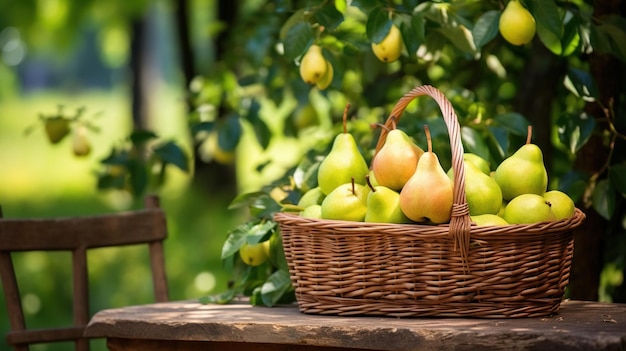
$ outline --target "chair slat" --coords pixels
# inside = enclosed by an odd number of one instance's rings
[[[11,330],[7,335],[7,343],[13,346],[15,351],[29,351],[28,345],[33,344],[66,341],[74,341],[76,351],[89,351],[89,338],[84,336],[84,330],[89,321],[89,282],[87,262],[87,251],[92,248],[111,247],[142,244],[146,244],[149,248],[155,298],[157,302],[169,301],[168,285],[166,276],[163,243],[168,234],[165,212],[159,208],[159,198],[155,196],[147,196],[144,202],[146,209],[94,216],[56,218],[22,219],[2,219],[2,210],[0,206],[0,275],[8,311]],[[74,326],[28,329],[26,325],[11,253],[18,251],[72,251],[73,315]]]

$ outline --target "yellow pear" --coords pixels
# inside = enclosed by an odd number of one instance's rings
[[[333,79],[334,75],[334,70],[332,65],[329,61],[325,61],[327,66],[326,72],[320,80],[316,83],[316,87],[320,90],[323,90],[327,88],[331,83]]]
[[[518,0],[510,0],[500,17],[499,24],[499,30],[504,39],[514,45],[522,45],[531,41],[536,32],[536,25],[534,17],[531,14]]]
[[[466,200],[469,207],[470,215],[475,216],[485,214],[497,214],[502,205],[502,192],[495,179],[486,174],[473,163],[464,161],[465,179],[465,186]],[[452,167],[447,173],[450,179],[454,180],[454,175]]]
[[[400,206],[405,215],[410,219],[416,222],[431,222],[436,224],[445,223],[450,220],[453,201],[453,184],[441,166],[438,157],[432,150],[432,141],[428,127],[424,126],[426,134],[428,149],[421,157],[416,168],[415,172],[402,189],[400,193]]]
[[[544,197],[550,204],[553,212],[557,220],[567,219],[574,215],[575,211],[575,204],[573,200],[565,193],[561,191],[557,190],[552,190],[545,193]]]
[[[355,183],[354,179],[349,183],[343,184],[337,187],[325,197],[321,205],[321,214],[323,219],[328,219],[363,222],[367,211],[367,198],[370,190],[367,186]]]
[[[367,181],[370,191],[367,198],[367,210],[364,218],[364,222],[390,223],[409,223],[410,221],[403,213],[399,205],[399,198],[400,194],[396,191],[382,185],[375,186],[371,183],[368,176]]]
[[[388,63],[396,61],[401,55],[403,47],[403,43],[401,33],[399,29],[394,25],[392,24],[388,33],[384,39],[380,43],[371,43],[372,50],[375,55],[380,61]]]
[[[476,225],[481,226],[497,226],[508,225],[508,222],[501,217],[497,215],[493,214],[481,214],[483,215],[470,216],[471,221],[475,223]]]
[[[420,158],[424,152],[419,146],[415,145],[405,132],[399,129],[394,129],[388,132],[385,142],[373,159],[372,163],[372,167],[377,183],[391,189],[399,191],[414,173]]]
[[[557,220],[550,206],[550,204],[543,196],[535,194],[522,194],[509,201],[504,211],[503,217],[509,224],[532,224],[540,222]]]
[[[327,62],[322,53],[321,47],[315,44],[312,44],[302,58],[300,62],[300,74],[303,81],[309,84],[316,84],[326,75],[328,67]]]

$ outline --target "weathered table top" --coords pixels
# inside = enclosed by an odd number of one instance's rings
[[[363,350],[531,350],[626,350],[626,304],[611,304],[577,301],[564,301],[557,315],[542,318],[504,319],[438,318],[341,317],[302,314],[295,305],[268,308],[251,306],[245,302],[222,305],[205,305],[195,301],[178,301],[105,310],[97,313],[92,319],[86,331],[87,336],[108,338],[110,350],[155,350],[159,349],[213,350],[208,345],[212,343],[223,346],[219,350],[340,350],[344,349]]]

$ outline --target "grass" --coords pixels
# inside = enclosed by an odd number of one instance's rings
[[[94,173],[100,159],[107,155],[113,143],[124,138],[130,130],[129,119],[130,108],[123,90],[86,92],[71,96],[46,92],[5,100],[0,105],[0,202],[5,218],[68,216],[94,214],[121,210],[138,205],[122,193],[97,191]],[[190,176],[173,168],[168,175],[168,184],[158,192],[168,216],[169,237],[165,245],[167,270],[172,300],[192,299],[225,289],[229,276],[222,266],[220,259],[221,247],[228,231],[241,221],[240,214],[226,209],[229,199],[212,198],[190,188]],[[15,256],[16,267],[25,273],[19,276],[28,323],[45,324],[54,321],[70,321],[71,292],[69,264],[69,254],[24,253]],[[89,269],[94,282],[90,285],[93,310],[124,305],[151,302],[149,267],[144,264],[147,253],[136,246],[120,249],[101,249],[89,255]],[[24,130],[36,124],[40,113],[51,114],[57,112],[57,104],[63,104],[69,113],[82,106],[87,107],[86,116],[91,117],[99,111],[100,116],[92,120],[102,130],[89,135],[94,150],[87,158],[76,158],[71,151],[71,137],[54,146],[48,142],[41,125],[26,136]],[[173,138],[188,146],[184,128],[185,120],[178,92],[162,89],[154,100],[160,102],[153,129],[164,139]],[[0,319],[0,329],[3,333],[9,329],[7,317]],[[4,296],[0,295],[0,316],[6,316]],[[36,350],[50,350],[63,349],[43,345]],[[6,349],[6,344],[1,340],[0,349]],[[35,283],[43,283],[43,288],[37,289]]]

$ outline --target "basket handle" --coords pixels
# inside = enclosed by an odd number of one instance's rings
[[[420,96],[427,95],[434,99],[438,104],[443,116],[449,134],[452,160],[452,166],[454,174],[453,191],[453,204],[449,229],[450,236],[453,240],[455,250],[459,248],[464,267],[469,270],[468,263],[471,221],[469,215],[469,208],[466,201],[465,190],[465,175],[463,155],[464,151],[461,139],[460,126],[455,112],[450,102],[441,91],[429,85],[424,85],[416,87],[407,93],[397,102],[385,123],[385,128],[381,128],[381,132],[376,147],[374,157],[383,146],[388,132],[399,119],[407,106],[412,100]]]

